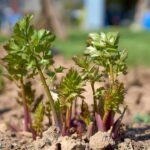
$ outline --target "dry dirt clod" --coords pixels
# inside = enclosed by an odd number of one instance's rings
[[[5,133],[8,129],[7,125],[5,124],[7,123],[1,123],[0,126],[0,132],[1,132]]]
[[[147,148],[146,145],[143,143],[145,142],[139,141],[141,142],[137,142],[133,140],[126,138],[128,139],[124,139],[126,140],[122,143],[118,144],[117,148],[114,150],[148,150],[148,146]]]
[[[61,150],[85,150],[86,146],[86,143],[81,141],[80,139],[74,139],[74,137],[70,137],[66,136],[64,137],[60,137],[58,140],[58,144],[59,142],[61,146]]]
[[[52,143],[56,143],[60,134],[60,133],[59,129],[53,126],[50,127],[50,128],[43,133],[43,137],[40,139],[39,137],[36,141],[35,140],[33,144],[35,149],[35,150],[39,150],[43,149],[46,150],[50,150],[50,148],[52,144]],[[55,150],[54,148],[53,150]]]
[[[23,136],[28,138],[32,138],[32,133],[30,132],[25,131],[21,131],[17,133],[21,136]]]
[[[130,139],[124,139],[126,140],[122,143],[121,143],[118,145],[116,150],[134,150],[132,146],[131,141]]]
[[[89,143],[90,149],[95,150],[102,150],[109,147],[109,146],[113,146],[115,144],[113,139],[110,137],[110,133],[106,132],[102,132],[100,131],[98,132],[92,136],[90,138],[90,142]]]

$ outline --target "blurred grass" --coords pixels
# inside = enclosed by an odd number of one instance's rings
[[[8,38],[6,36],[0,35],[0,44],[1,44],[7,40]]]
[[[128,64],[131,65],[146,65],[150,66],[150,31],[139,31],[131,30],[127,28],[119,28],[111,27],[103,29],[95,32],[101,32],[101,31],[105,32],[112,31],[110,32],[115,31],[119,32],[121,37],[120,40],[120,48],[124,48],[128,50]],[[66,57],[69,58],[73,56],[74,55],[78,55],[82,54],[85,48],[85,42],[90,31],[88,32],[83,31],[83,30],[72,29],[69,31],[69,35],[68,40],[64,41],[62,41],[58,39],[56,39],[55,46],[59,51],[62,54]]]
[[[114,27],[111,27],[102,29],[94,32],[106,32],[110,31],[112,32],[116,31],[120,33],[121,38],[120,39],[120,48],[123,49],[125,49],[124,48],[128,50],[128,64],[131,65],[145,65],[150,66],[150,31],[137,31],[126,28]],[[80,55],[84,52],[85,46],[85,42],[87,38],[88,34],[89,33],[94,31],[87,31],[89,32],[80,29],[74,28],[72,28],[68,33],[68,39],[63,41],[56,38],[56,40],[54,43],[54,47],[63,55],[67,58],[71,58],[74,55]],[[0,35],[0,44],[1,44],[6,41],[7,37],[3,36]]]

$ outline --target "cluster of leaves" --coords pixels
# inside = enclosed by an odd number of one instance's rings
[[[34,126],[34,127],[37,132],[39,132],[42,125],[39,123],[41,123],[43,118],[44,110],[42,102],[38,103],[34,109],[35,111],[35,119],[36,125],[33,125],[33,124],[31,120],[30,110],[33,103],[34,104],[36,100],[34,97],[34,92],[36,92],[31,89],[31,85],[30,82],[26,83],[27,80],[31,80],[38,74],[40,77],[43,84],[46,89],[48,94],[48,98],[52,106],[50,107],[53,107],[53,100],[51,96],[50,92],[46,83],[45,75],[50,66],[53,64],[53,61],[50,49],[52,41],[53,42],[55,38],[55,37],[51,32],[43,29],[41,30],[36,30],[31,23],[33,16],[31,15],[27,15],[22,19],[18,21],[14,27],[13,33],[10,39],[4,47],[7,52],[7,54],[4,58],[3,60],[5,61],[6,65],[5,65],[11,79],[13,79],[18,86],[19,84],[20,91],[20,95],[22,99],[21,102],[23,104],[24,110],[24,114],[25,130],[29,131],[33,131],[32,126]],[[35,135],[34,131],[32,135]]]
[[[62,127],[63,135],[70,134],[69,131],[71,127],[71,123],[73,118],[72,119],[72,114],[77,115],[74,113],[76,113],[74,109],[73,111],[73,105],[75,105],[74,101],[76,101],[77,97],[79,97],[83,99],[82,93],[84,92],[82,79],[78,72],[75,69],[71,68],[66,75],[61,81],[59,85],[57,86],[58,98],[60,110],[60,113],[65,114],[62,117],[61,123],[64,125]]]
[[[125,50],[118,50],[119,38],[119,37],[118,33],[114,33],[110,32],[106,34],[102,32],[103,33],[97,34],[98,33],[93,33],[89,34],[89,38],[87,41],[87,47],[85,53],[88,56],[97,64],[104,67],[107,74],[108,72],[111,73],[110,71],[112,71],[115,76],[116,74],[116,76],[120,73],[126,73],[126,69],[127,69],[125,61],[127,57],[127,51]],[[113,64],[113,68],[112,66]]]
[[[42,125],[44,114],[45,109],[44,105],[42,101],[43,97],[43,95],[40,95],[40,96],[36,98],[35,93],[36,91],[32,89],[32,85],[31,81],[26,81],[28,82],[24,83],[24,89],[26,102],[27,108],[26,107],[27,111],[28,112],[24,112],[28,115],[29,122],[27,122],[28,124],[28,129],[26,129],[33,132],[33,136],[35,137],[37,135],[42,135]],[[20,90],[19,89],[18,94],[17,101],[19,104],[24,106],[25,107],[23,103],[22,91]]]
[[[19,100],[24,107],[25,129],[32,132],[34,136],[42,133],[42,123],[44,115],[47,115],[49,119],[49,123],[53,123],[60,128],[62,135],[69,135],[76,132],[80,137],[85,130],[89,136],[100,130],[105,131],[111,130],[111,135],[115,138],[118,132],[119,127],[126,109],[126,107],[122,113],[119,106],[124,103],[124,98],[125,90],[123,84],[119,82],[117,78],[120,73],[125,74],[127,69],[126,65],[127,51],[118,49],[119,38],[118,33],[106,33],[96,34],[94,33],[90,34],[88,39],[85,54],[83,57],[74,57],[73,59],[77,65],[81,68],[79,72],[75,68],[70,68],[67,73],[54,88],[58,96],[57,100],[54,100],[50,90],[46,79],[48,78],[51,82],[53,84],[58,73],[64,71],[63,67],[56,68],[52,67],[54,62],[51,53],[50,48],[55,36],[50,32],[46,30],[36,30],[31,24],[32,16],[28,15],[22,19],[15,25],[13,34],[5,47],[7,54],[4,60],[5,60],[8,72],[15,82],[19,82],[21,101]],[[47,102],[43,101],[43,97],[35,98],[35,91],[31,87],[31,82],[27,82],[27,80],[33,80],[36,75],[39,75],[48,100]],[[93,109],[91,112],[88,105],[85,101],[83,94],[85,91],[84,85],[90,84],[93,93]],[[121,114],[119,118],[114,122],[114,117],[117,112]],[[95,83],[103,83],[103,85],[96,89]],[[81,105],[78,105],[78,99],[82,100]]]
[[[78,72],[72,68],[68,71],[68,72],[64,78],[63,77],[58,87],[58,96],[59,94],[60,103],[61,107],[70,107],[71,102],[72,103],[75,98],[79,97],[83,98],[81,94],[82,94],[83,91],[84,93],[83,84],[82,79]]]
[[[7,68],[9,72],[15,79],[19,79],[23,76],[27,76],[36,74],[37,72],[37,68],[39,67],[42,69],[47,69],[53,62],[50,49],[51,43],[53,40],[54,42],[55,37],[52,33],[48,31],[43,29],[38,31],[34,29],[34,28],[30,23],[33,17],[32,15],[28,15],[28,16],[22,19],[15,25],[13,34],[8,42],[5,46],[6,51],[7,49],[8,55],[4,58],[7,63]],[[28,73],[31,72],[31,74]]]
[[[124,106],[124,110],[121,114],[120,105],[124,105],[124,99],[125,91],[123,83],[120,83],[117,78],[119,74],[125,74],[127,69],[126,63],[127,55],[127,51],[125,50],[120,50],[119,47],[119,37],[118,33],[101,33],[99,34],[95,33],[91,33],[93,34],[89,34],[89,37],[87,41],[87,46],[85,51],[85,55],[81,58],[75,57],[74,58],[75,63],[81,68],[81,74],[83,79],[91,85],[91,88],[93,92],[93,98],[94,110],[93,108],[94,115],[94,119],[90,121],[93,123],[93,126],[97,126],[97,130],[106,131],[111,130],[111,132],[115,132],[115,134],[112,133],[113,136],[116,137],[119,127],[124,113],[126,109]],[[121,115],[118,120],[114,121],[115,112],[116,113],[120,113]],[[100,83],[104,85],[97,88],[96,89],[95,83]],[[91,128],[90,126],[90,130],[92,130]],[[91,133],[92,131],[88,132]]]

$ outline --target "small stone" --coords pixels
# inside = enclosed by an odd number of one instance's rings
[[[27,141],[24,139],[23,138],[20,142],[20,144],[25,144]]]
[[[85,143],[89,143],[89,137],[88,139],[87,135],[84,135],[83,134],[82,139]]]
[[[16,135],[13,131],[11,134],[11,137],[16,137]]]
[[[12,143],[11,145],[11,149],[15,149],[13,148],[17,147],[17,143]]]
[[[77,139],[78,137],[79,136],[75,133],[71,135],[72,139]]]
[[[124,141],[128,143],[132,142],[130,141],[132,140],[128,138],[127,137]]]
[[[0,143],[0,149],[4,148],[3,147],[2,143]]]

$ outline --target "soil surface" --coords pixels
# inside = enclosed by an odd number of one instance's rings
[[[138,113],[142,116],[146,115],[150,115],[150,68],[142,67],[137,67],[133,68],[129,68],[128,74],[124,77],[120,77],[120,80],[125,83],[125,85],[127,92],[125,99],[126,104],[128,105],[128,109],[122,123],[124,123],[130,127],[121,135],[121,139],[119,139],[119,144],[112,149],[129,150],[150,150],[150,126],[146,125],[150,122],[147,121],[147,124],[139,123],[135,123],[135,118],[138,114]],[[22,132],[23,116],[23,110],[21,106],[16,102],[17,94],[18,89],[14,83],[8,79],[4,78],[5,84],[4,90],[0,94],[0,150],[7,150],[11,149],[16,150],[28,150],[33,149],[37,150],[35,147],[35,142],[32,142],[32,137],[30,133]],[[73,60],[66,60],[61,56],[57,55],[59,56],[55,56],[55,60],[56,60],[58,65],[61,65],[67,68],[67,67],[74,66]],[[43,94],[44,92],[42,87],[38,81],[38,77],[34,82],[34,86],[37,91],[37,95]],[[87,84],[86,89],[87,93],[85,93],[86,101],[89,103],[91,103],[92,96],[90,91],[91,91],[90,87]],[[59,74],[58,81],[63,75],[64,74]],[[17,133],[16,130],[18,128],[20,129]],[[40,149],[44,150],[46,149],[41,147]]]

